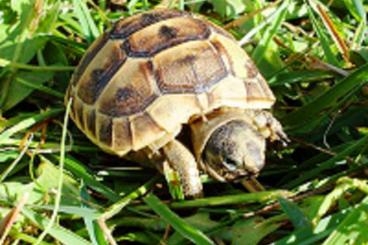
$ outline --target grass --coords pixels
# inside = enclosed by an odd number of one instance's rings
[[[202,14],[215,23],[226,27],[240,42],[256,63],[261,72],[267,79],[277,98],[273,113],[283,124],[292,142],[286,147],[268,146],[267,165],[257,180],[267,189],[258,193],[248,193],[241,184],[219,183],[203,175],[205,197],[200,199],[176,201],[171,198],[164,179],[154,171],[104,153],[95,146],[71,123],[67,126],[63,118],[65,111],[63,96],[73,71],[88,46],[117,19],[154,8],[160,2],[147,0],[111,1],[20,0],[0,2],[0,219],[0,241],[6,244],[112,244],[120,243],[163,244],[186,244],[192,242],[199,244],[368,244],[368,184],[367,177],[368,157],[368,57],[367,2],[362,0],[326,1],[307,0],[303,1],[246,1],[236,0],[162,1],[174,8],[185,9]]]

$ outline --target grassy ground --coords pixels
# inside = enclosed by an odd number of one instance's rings
[[[155,172],[107,155],[91,144],[71,122],[67,126],[64,116],[63,96],[72,72],[88,46],[101,32],[119,18],[153,8],[159,2],[144,0],[116,1],[0,0],[0,219],[0,244],[100,244],[134,242],[146,244],[184,244],[190,241],[200,244],[320,244],[368,244],[368,184],[367,180],[368,112],[368,65],[367,2],[363,0],[308,1],[218,0],[178,1],[172,7],[198,12],[232,32],[251,56],[270,84],[278,99],[273,112],[282,122],[292,141],[286,148],[269,148],[267,166],[258,178],[267,191],[249,194],[242,185],[218,183],[203,175],[205,198],[196,200],[172,201],[163,178]]]

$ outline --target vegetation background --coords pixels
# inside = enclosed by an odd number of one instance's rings
[[[266,167],[258,179],[266,191],[250,193],[240,184],[217,183],[204,175],[205,199],[173,201],[163,178],[150,170],[103,153],[95,146],[71,123],[67,126],[64,119],[63,97],[73,70],[91,42],[117,19],[154,8],[159,1],[139,0],[0,0],[0,219],[0,244],[108,244],[132,242],[146,244],[186,244],[191,242],[204,244],[368,244],[368,157],[368,67],[367,0],[291,0],[277,1],[255,0],[173,0],[170,7],[201,13],[211,21],[229,30],[240,42],[269,82],[278,99],[273,112],[282,122],[292,141],[286,148],[269,148]]]

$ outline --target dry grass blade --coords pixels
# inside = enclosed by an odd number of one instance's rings
[[[4,244],[5,240],[11,229],[22,209],[25,204],[26,204],[29,197],[29,193],[27,191],[22,197],[19,202],[3,219],[0,223],[0,234],[2,234],[1,238],[0,239],[0,244]]]
[[[98,224],[102,230],[106,238],[110,244],[111,245],[117,245],[117,244],[109,228],[108,228],[104,219],[101,218],[97,220]]]
[[[348,63],[350,63],[349,56],[349,50],[345,42],[338,32],[336,27],[326,11],[320,6],[322,5],[317,4],[317,9],[322,19],[324,24],[329,32],[331,36],[335,42],[339,50],[343,56],[344,60]]]
[[[229,29],[238,27],[249,20],[266,10],[271,8],[277,5],[282,1],[280,0],[278,0],[267,5],[254,11],[250,13],[247,13],[235,20],[229,23],[224,26],[225,29]]]
[[[176,4],[178,0],[161,0],[161,2],[157,5],[155,7],[156,9],[161,8],[168,9],[166,8],[171,8],[175,7]]]

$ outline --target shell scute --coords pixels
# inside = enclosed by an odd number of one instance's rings
[[[124,65],[110,80],[108,85],[102,95],[99,101],[98,108],[98,112],[114,117],[126,116],[143,111],[158,95],[156,89],[156,84],[153,75],[151,61],[143,60],[131,60]]]
[[[91,134],[94,138],[96,135],[96,113],[95,109],[91,109],[90,111],[86,113],[86,126],[89,134]]]
[[[109,36],[106,32],[100,36],[100,37],[96,39],[88,49],[79,64],[74,73],[72,77],[71,82],[75,86],[79,80],[86,69],[90,64],[90,63],[95,57],[98,53],[105,45],[108,41],[109,40]]]
[[[124,45],[125,50],[128,55],[132,57],[147,57],[152,56],[159,52],[175,45],[193,40],[202,40],[208,38],[210,31],[208,27],[202,22],[196,19],[182,17],[180,18],[174,18],[159,22],[148,27],[133,34],[129,37]]]
[[[164,93],[200,93],[205,92],[215,83],[224,77],[227,73],[226,69],[213,48],[208,42],[197,41],[193,41],[164,51],[155,56],[153,60],[154,65],[159,88]]]
[[[112,143],[112,125],[113,125],[111,117],[100,114],[99,114],[96,119],[97,119],[97,124],[98,140],[100,143],[106,146],[111,147]]]
[[[218,35],[215,39],[211,41],[211,42],[217,50],[224,61],[231,70],[233,75],[234,76],[243,80],[247,91],[247,95],[244,99],[248,102],[246,107],[251,108],[255,108],[258,106],[262,106],[259,108],[266,108],[271,107],[275,100],[275,98],[266,81],[260,73],[249,56],[245,53],[243,49],[233,41],[225,37]],[[254,100],[255,104],[252,104]],[[260,102],[266,102],[264,103],[258,103]]]
[[[148,113],[144,113],[135,117],[131,120],[132,142],[132,149],[134,150],[138,150],[153,142],[158,138],[162,137],[165,133],[165,131],[152,119]]]
[[[113,122],[113,147],[114,151],[118,153],[120,155],[122,155],[131,150],[132,146],[132,134],[131,129],[130,122],[127,117],[122,117],[124,118],[115,118]]]
[[[173,10],[157,10],[149,12],[140,14],[116,22],[114,27],[110,33],[110,37],[114,39],[123,39],[129,37],[133,33],[142,29],[148,26],[164,20],[181,16],[186,16],[190,15],[190,13]]]
[[[125,53],[121,48],[121,42],[115,41],[109,41],[100,51],[87,67],[84,73],[81,77],[77,85],[78,87],[78,96],[87,104],[91,104],[95,103],[105,87],[109,84],[111,79],[124,63],[127,57]]]

